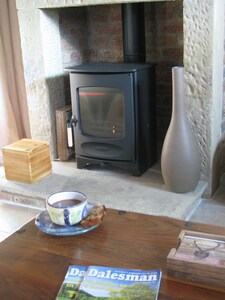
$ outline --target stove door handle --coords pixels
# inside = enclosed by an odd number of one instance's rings
[[[75,115],[72,115],[71,119],[70,120],[70,126],[72,126],[76,127],[76,126],[78,122],[77,117],[76,119]]]

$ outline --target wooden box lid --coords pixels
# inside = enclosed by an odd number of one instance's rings
[[[167,257],[167,268],[168,274],[183,278],[190,280],[201,282],[213,285],[221,286],[225,287],[225,236],[209,234],[201,232],[190,231],[182,230],[178,238],[177,244],[177,248],[173,248],[170,252]]]
[[[40,148],[48,146],[49,145],[45,142],[35,140],[27,139],[24,138],[9,145],[2,148],[4,150],[2,151],[8,152],[12,151],[13,152],[17,151],[20,152],[31,153],[36,150],[40,149]]]

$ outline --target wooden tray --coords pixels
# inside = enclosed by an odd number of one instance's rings
[[[209,234],[201,232],[190,231],[182,230],[178,238],[177,248],[172,248],[167,258],[167,268],[168,274],[184,278],[190,280],[197,281],[213,285],[216,285],[225,287],[225,236]]]

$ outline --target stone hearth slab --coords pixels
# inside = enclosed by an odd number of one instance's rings
[[[159,165],[156,164],[140,177],[134,177],[130,174],[122,170],[115,169],[111,167],[97,166],[93,166],[88,169],[77,169],[75,161],[66,162],[52,161],[52,173],[37,182],[33,184],[28,184],[14,181],[10,181],[5,178],[4,167],[0,167],[0,198],[7,195],[8,200],[19,203],[33,206],[41,208],[45,208],[45,198],[49,195],[56,192],[68,190],[73,191],[80,191],[86,194],[89,202],[99,204],[105,204],[106,207],[129,211],[155,215],[166,216],[182,219],[186,219],[198,203],[206,187],[206,183],[202,181],[199,182],[195,190],[191,192],[183,194],[172,193],[168,191],[163,181]]]

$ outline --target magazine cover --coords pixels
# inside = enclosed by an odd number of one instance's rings
[[[70,266],[67,272],[63,282],[57,295],[56,300],[68,300],[75,299],[75,297],[82,281],[86,272],[87,268],[88,267],[80,266]]]
[[[161,270],[134,270],[114,268],[103,267],[97,266],[89,266],[85,276],[82,282],[78,293],[75,299],[78,300],[96,299],[127,300],[139,300],[137,299],[146,300],[153,300],[157,299],[161,278]]]

